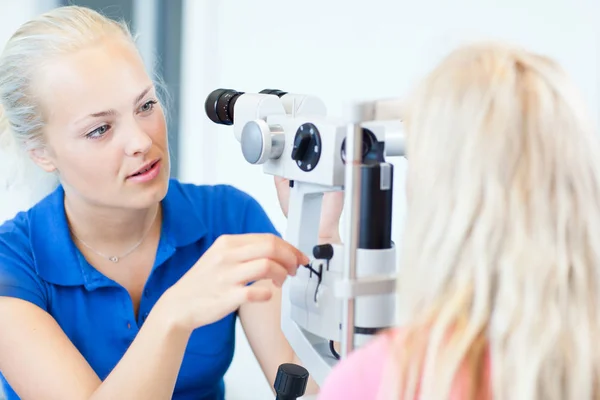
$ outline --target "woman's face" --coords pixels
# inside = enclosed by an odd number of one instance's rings
[[[118,208],[145,208],[161,200],[166,193],[170,172],[170,165],[165,117],[152,83],[137,52],[131,45],[120,39],[108,39],[87,48],[61,58],[47,65],[41,72],[41,77],[35,84],[36,92],[43,101],[44,118],[47,123],[44,128],[46,149],[33,154],[35,160],[47,171],[57,171],[67,193],[93,205]],[[145,173],[137,174],[141,169],[148,169]]]

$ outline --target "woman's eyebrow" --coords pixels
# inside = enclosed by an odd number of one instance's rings
[[[111,109],[107,110],[93,113],[77,121],[77,122],[81,122],[82,119],[89,118],[89,117],[96,118],[116,115],[117,113],[114,109]],[[135,99],[133,103],[135,105],[140,101],[142,100],[153,87],[153,85],[150,85],[139,94]]]

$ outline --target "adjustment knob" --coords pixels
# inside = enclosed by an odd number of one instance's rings
[[[299,132],[296,136],[294,141],[294,145],[291,156],[293,160],[297,161],[299,160],[303,160],[307,152],[309,145],[311,141],[311,135],[307,132]]]
[[[259,92],[261,94],[269,94],[278,96],[280,98],[289,93],[278,89],[264,89]]]
[[[330,244],[324,244],[320,245],[317,245],[313,247],[313,256],[317,259],[331,260],[333,258],[334,252],[333,246]]]
[[[244,158],[251,164],[260,164],[265,163],[268,159],[279,158],[283,152],[285,139],[283,131],[277,126],[271,127],[263,120],[254,120],[246,123],[242,130],[240,141]]]
[[[280,365],[277,374],[274,385],[274,388],[277,394],[277,400],[295,400],[304,395],[308,381],[309,374],[306,369],[296,364],[287,363]]]
[[[319,161],[321,153],[321,139],[320,134],[316,126],[311,123],[303,123],[298,129],[295,135],[291,157],[296,163],[301,170],[308,172],[315,168]]]

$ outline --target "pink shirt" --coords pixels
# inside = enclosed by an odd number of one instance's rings
[[[391,341],[391,336],[384,334],[373,339],[368,343],[351,353],[334,367],[322,386],[321,386],[318,400],[338,400],[342,399],[347,400],[363,400],[376,399],[379,391],[381,382],[384,375],[384,368],[389,361]]]
[[[348,357],[337,364],[333,369],[321,387],[318,400],[374,400],[384,394],[381,385],[386,373],[392,373],[390,363],[392,352],[392,343],[397,335],[403,333],[399,329],[391,334],[382,334],[374,338],[370,342],[351,353]],[[451,395],[452,399],[462,399],[467,388],[468,378],[459,370],[457,379]],[[486,358],[487,371],[487,378],[489,383],[490,364],[488,358]],[[386,381],[390,378],[388,374]]]

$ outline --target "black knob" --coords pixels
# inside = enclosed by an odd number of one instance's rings
[[[292,152],[291,156],[301,170],[308,172],[312,171],[318,164],[322,150],[320,133],[316,125],[309,122],[305,122],[297,130],[294,139]]]
[[[274,385],[274,388],[277,394],[276,400],[295,400],[304,395],[308,381],[309,374],[306,369],[296,364],[287,363],[279,366]]]
[[[331,244],[323,244],[321,245],[317,245],[313,247],[313,256],[317,259],[321,259],[330,260],[333,258],[334,252],[333,248]]]
[[[264,89],[259,92],[261,94],[269,94],[278,96],[280,98],[289,93],[278,89]]]
[[[311,141],[311,137],[310,133],[306,132],[300,132],[295,137],[291,158],[296,161],[301,160],[305,157],[309,145]]]

